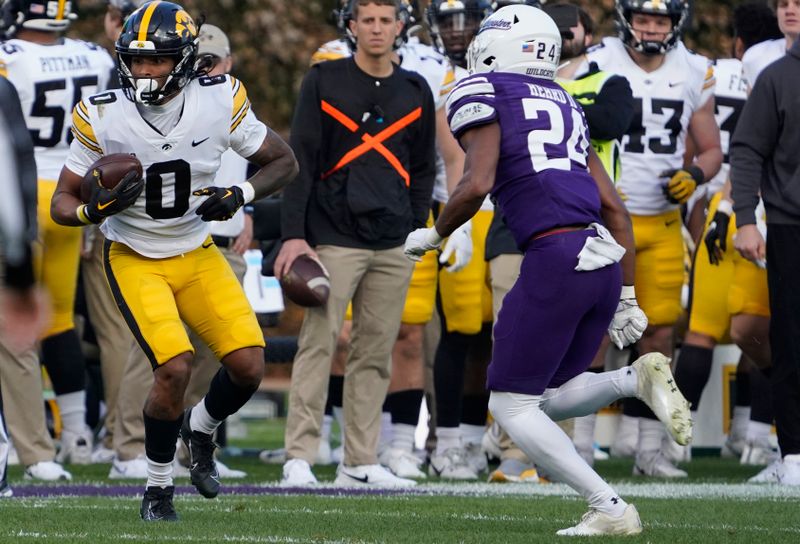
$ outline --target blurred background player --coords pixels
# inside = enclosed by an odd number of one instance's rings
[[[37,248],[37,273],[49,296],[52,307],[52,319],[41,340],[41,356],[55,393],[62,425],[61,444],[56,460],[83,465],[91,462],[93,433],[86,423],[86,366],[73,319],[80,253],[81,232],[54,224],[49,214],[49,202],[54,191],[59,172],[67,156],[70,140],[70,111],[79,100],[106,87],[113,62],[107,52],[95,44],[66,38],[61,35],[76,17],[69,2],[54,3],[43,0],[8,0],[0,8],[2,32],[8,39],[0,52],[1,74],[7,77],[17,88],[35,148],[38,176],[39,244]],[[41,399],[28,390],[28,398],[20,409],[20,413],[32,413]],[[32,425],[25,421],[9,420],[11,431],[19,424],[28,432]]]
[[[617,186],[631,215],[636,243],[636,293],[650,325],[638,345],[639,354],[658,352],[670,357],[673,350],[673,326],[682,312],[680,300],[684,274],[684,252],[680,206],[688,200],[699,185],[716,175],[722,161],[718,128],[714,116],[714,84],[713,67],[705,57],[691,53],[679,39],[689,14],[689,4],[684,0],[669,0],[657,3],[646,0],[617,0],[615,8],[620,37],[607,38],[587,52],[588,61],[628,79],[634,95],[636,114],[622,142],[621,173]],[[662,453],[663,426],[642,403],[629,399],[624,402],[624,414],[614,442],[626,444],[627,453],[636,452],[635,475],[685,477],[686,473],[672,465]],[[691,165],[683,165],[687,136],[691,137],[697,149]],[[633,447],[638,432],[638,444]]]
[[[752,88],[760,72],[767,66],[785,54],[800,35],[800,0],[776,0],[769,3],[774,7],[782,37],[778,37],[756,44],[742,55],[743,74],[748,84],[748,90]]]

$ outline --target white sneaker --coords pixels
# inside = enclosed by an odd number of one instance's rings
[[[433,453],[430,458],[429,469],[430,476],[437,476],[443,479],[460,480],[474,480],[478,479],[478,474],[467,460],[464,448],[448,448],[441,454]]]
[[[309,463],[302,459],[290,459],[284,464],[282,472],[282,478],[279,485],[285,487],[300,487],[314,485],[319,482],[311,470]]]
[[[467,461],[476,473],[480,474],[488,471],[488,459],[482,448],[481,444],[475,443],[468,443],[464,445]]]
[[[106,448],[102,444],[96,445],[91,455],[91,464],[100,464],[111,463],[115,457],[115,453],[113,449]]]
[[[61,465],[53,461],[42,461],[28,466],[24,472],[24,478],[28,480],[57,481],[68,481],[72,479],[71,474],[64,469]]]
[[[361,486],[365,485],[379,487],[388,487],[395,488],[412,487],[418,484],[415,480],[397,477],[384,467],[378,464],[368,465],[348,466],[340,465],[337,471],[338,473],[334,483],[341,486]]]
[[[686,445],[691,442],[692,434],[692,424],[689,404],[677,387],[669,365],[670,359],[657,351],[645,355],[636,360],[631,366],[637,371],[638,387],[637,398],[645,402],[665,426],[675,441],[680,445]]]
[[[218,459],[215,458],[215,462],[219,477],[225,479],[237,479],[244,478],[248,475],[246,472],[241,470],[233,469],[227,466]]]
[[[114,457],[108,477],[111,479],[147,479],[148,475],[147,466],[147,462],[144,456],[139,456],[130,460],[124,461]]]
[[[779,473],[782,467],[782,459],[778,458],[754,476],[748,479],[748,483],[778,483],[779,479]]]
[[[585,536],[608,535],[635,535],[642,532],[642,526],[638,512],[633,504],[628,504],[622,516],[620,517],[614,517],[591,508],[583,517],[580,522],[576,526],[557,531],[557,535],[562,536]]]
[[[77,433],[66,430],[62,431],[61,436],[61,446],[54,460],[61,464],[68,463],[78,465],[87,465],[92,463],[93,441],[91,430],[87,427],[84,431]]]
[[[533,465],[527,464],[515,459],[504,459],[496,469],[489,474],[488,482],[493,483],[516,483],[523,482],[536,483],[540,480],[536,469]]]
[[[610,456],[616,458],[630,458],[636,456],[639,429],[638,418],[623,415],[622,416],[613,441],[610,447]]]
[[[782,485],[800,486],[800,455],[795,454],[784,456],[778,475],[778,483]]]
[[[740,458],[740,464],[745,465],[763,466],[770,464],[778,458],[778,453],[770,447],[768,443],[750,442],[746,442],[742,451]]]
[[[491,425],[486,430],[482,438],[481,446],[488,459],[495,460],[500,460],[502,456],[502,450],[500,444],[500,438],[502,430],[497,422],[493,421]]]
[[[387,448],[379,457],[380,464],[387,467],[392,473],[401,478],[427,478],[426,474],[420,469],[420,462],[418,457],[411,452],[396,448]]]
[[[319,445],[317,455],[315,461],[315,465],[328,465],[332,464],[332,458],[331,460],[332,452],[330,442],[321,439]]]
[[[638,476],[647,476],[665,478],[684,478],[688,476],[687,472],[676,467],[665,457],[661,451],[649,452],[637,453],[635,463],[633,469],[633,475]]]
[[[285,448],[278,448],[280,449],[268,450],[262,450],[259,454],[259,458],[263,463],[268,464],[283,464],[287,462],[286,456],[286,452]]]

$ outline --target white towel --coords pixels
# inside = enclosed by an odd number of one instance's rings
[[[589,228],[594,228],[599,236],[587,238],[585,244],[580,252],[578,256],[578,263],[574,270],[581,271],[587,271],[596,270],[615,263],[619,262],[625,253],[625,248],[618,244],[608,230],[603,226],[597,223],[592,223]]]

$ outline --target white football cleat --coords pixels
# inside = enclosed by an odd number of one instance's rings
[[[397,477],[384,467],[378,464],[366,465],[348,466],[340,465],[337,470],[337,476],[334,482],[336,485],[349,487],[358,486],[368,486],[394,488],[401,488],[412,487],[418,484],[415,480]]]
[[[8,485],[6,481],[2,481],[1,483],[0,481],[0,498],[5,498],[12,497],[13,495],[13,489]]]
[[[778,483],[780,479],[780,473],[782,469],[782,459],[778,458],[754,476],[748,479],[748,483]]]
[[[419,458],[411,452],[396,448],[388,448],[383,451],[379,457],[380,463],[388,468],[392,473],[401,478],[427,478],[426,474],[419,468],[421,464]]]
[[[279,485],[283,487],[297,487],[312,486],[319,482],[311,470],[309,463],[302,459],[290,459],[284,464],[282,472],[282,478]]]
[[[633,476],[646,476],[664,478],[684,478],[688,476],[687,472],[676,467],[665,457],[661,451],[647,452],[637,453],[633,471]]]
[[[478,474],[468,461],[465,452],[463,448],[454,447],[446,449],[442,454],[433,453],[430,458],[429,465],[429,475],[452,480],[474,480],[478,479]]]
[[[657,351],[643,355],[631,365],[637,371],[638,386],[637,397],[648,405],[658,418],[666,427],[669,433],[678,444],[684,446],[691,442],[692,434],[692,424],[689,404],[678,388],[670,368],[670,359]]]
[[[28,466],[24,472],[24,479],[29,480],[56,481],[68,481],[72,479],[71,474],[64,469],[61,465],[53,461],[42,461]]]
[[[634,535],[642,533],[642,526],[638,512],[633,504],[628,504],[622,516],[616,517],[591,509],[585,514],[577,525],[569,528],[557,531],[557,535],[562,536],[586,536],[609,535]]]
[[[688,445],[684,446],[679,445],[669,436],[665,434],[662,440],[662,453],[672,464],[685,463],[691,462],[692,458],[691,446]]]
[[[493,483],[518,483],[522,482],[535,483],[539,482],[539,476],[537,470],[533,465],[524,463],[515,459],[504,459],[496,469],[489,474],[488,482]]]
[[[62,431],[60,440],[61,444],[60,448],[54,460],[61,464],[68,463],[78,465],[87,465],[92,463],[93,441],[93,435],[88,427],[83,431],[78,433],[67,430]]]
[[[469,443],[464,445],[465,455],[468,463],[476,473],[480,474],[488,471],[488,460],[486,455],[482,448],[481,444],[475,443]]]
[[[800,486],[800,455],[796,454],[784,456],[778,475],[778,484],[783,485]]]
[[[101,444],[97,444],[92,452],[91,459],[92,464],[100,464],[111,463],[115,457],[115,453],[113,449],[107,448]]]
[[[218,459],[215,459],[215,462],[219,477],[229,479],[239,479],[244,478],[248,475],[246,472],[241,470],[233,469],[227,466]]]
[[[502,454],[502,449],[500,443],[500,438],[502,433],[502,429],[496,421],[493,421],[491,425],[488,426],[482,438],[481,443],[482,448],[488,459],[492,459],[501,460]]]
[[[148,479],[147,462],[144,456],[139,456],[133,459],[125,461],[119,459],[115,457],[112,462],[112,465],[108,477],[111,479]]]
[[[744,444],[740,458],[740,464],[745,465],[764,466],[770,464],[778,458],[778,453],[770,447],[769,443],[751,442],[749,441]]]

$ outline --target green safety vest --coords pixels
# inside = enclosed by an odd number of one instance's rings
[[[592,105],[605,83],[613,74],[601,71],[597,71],[575,80],[555,79],[582,107]],[[618,140],[603,140],[591,138],[591,143],[611,179],[616,183],[621,175],[620,150],[620,144]]]

